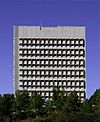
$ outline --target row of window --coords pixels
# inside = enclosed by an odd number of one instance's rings
[[[85,87],[85,81],[83,80],[78,81],[72,80],[68,81],[64,80],[52,80],[54,81],[50,80],[44,80],[46,81],[42,80],[34,80],[36,81],[32,80],[20,80],[20,84],[21,86],[25,86],[30,87],[31,85],[31,87],[35,86],[39,87],[37,86],[43,87],[47,86],[48,87],[59,86],[72,87],[83,87],[81,88]]]
[[[25,66],[29,67],[27,66],[36,66],[34,67],[38,66],[42,67],[42,66],[46,67],[44,66],[51,66],[56,67],[54,66],[59,67],[59,66],[62,67],[72,66],[76,67],[74,66],[78,67],[76,66],[85,67],[85,60],[80,59],[82,60],[72,59],[71,60],[69,59],[70,60],[64,59],[20,59],[20,63],[19,61],[21,67],[22,65],[24,67]]]
[[[85,71],[83,70],[30,70],[20,69],[20,76],[25,77],[67,77],[65,78],[70,77],[84,77],[85,79]]]
[[[40,96],[47,97],[48,99],[48,97],[52,98],[53,94],[53,92],[51,91],[37,91],[38,94],[42,95]],[[83,91],[77,91],[77,94],[79,98],[81,98],[82,101],[82,98],[85,98],[85,92]],[[36,91],[29,91],[29,94],[30,96],[36,92]],[[70,91],[64,91],[65,96],[66,95],[70,93]]]
[[[20,56],[36,56],[34,55],[38,56],[36,55],[43,56],[84,56],[85,54],[85,53],[84,49],[78,49],[80,50],[76,49],[20,49],[19,52]]]
[[[84,39],[32,39],[24,38],[20,38],[19,41],[19,45],[22,46],[34,46],[32,45],[39,46],[84,46]]]

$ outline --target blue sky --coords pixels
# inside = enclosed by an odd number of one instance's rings
[[[13,91],[13,25],[25,25],[40,26],[38,25],[45,26],[85,26],[86,28],[86,77],[87,97],[88,97],[98,88],[100,88],[100,1],[98,0],[0,0],[0,94],[5,93],[12,93]]]

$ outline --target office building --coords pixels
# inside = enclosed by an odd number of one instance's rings
[[[52,94],[53,88],[54,86],[58,86],[61,88],[63,88],[65,93],[67,94],[71,91],[72,91],[76,90],[78,95],[81,100],[84,100],[86,93],[85,85],[86,79],[86,66],[85,53],[86,55],[85,48],[85,27],[59,27],[61,26],[55,27],[49,27],[29,26],[14,26],[14,52],[13,50],[14,56],[14,91],[26,89],[28,90],[30,95],[35,91],[36,91],[40,94],[46,98],[52,98]]]

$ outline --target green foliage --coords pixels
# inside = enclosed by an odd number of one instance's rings
[[[49,100],[48,100],[45,105],[45,112],[48,113],[52,112],[53,110],[53,101]]]
[[[80,111],[83,112],[89,112],[87,113],[91,112],[91,104],[90,104],[88,99],[87,99],[81,104],[80,109]]]
[[[4,116],[3,118],[9,117],[10,118],[13,120],[19,119],[18,120],[27,118],[29,117],[34,118],[33,121],[34,122],[100,122],[100,89],[96,90],[96,91],[91,97],[88,101],[87,99],[82,103],[80,103],[76,91],[73,91],[68,94],[66,94],[62,88],[61,91],[59,87],[55,87],[53,91],[53,96],[52,100],[45,101],[40,94],[37,94],[36,92],[31,96],[29,96],[28,91],[17,91],[15,95],[15,96],[12,94],[8,94],[0,95],[0,114]],[[0,121],[2,118],[1,116]]]
[[[10,115],[13,109],[14,99],[15,99],[13,94],[4,94],[2,97],[0,94],[0,113],[4,114],[5,115]]]
[[[22,118],[23,119],[27,117],[28,113],[29,105],[30,101],[30,97],[29,96],[28,91],[23,90],[25,91],[21,92],[23,91],[17,91],[15,95],[16,99],[15,100],[15,113],[18,118]]]
[[[91,97],[89,101],[92,107],[92,110],[95,111],[100,111],[100,89],[97,89]]]
[[[37,115],[42,115],[42,114],[44,110],[43,109],[44,101],[40,94],[35,93],[35,94],[32,95],[30,99],[30,110]]]

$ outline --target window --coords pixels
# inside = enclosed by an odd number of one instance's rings
[[[73,66],[74,64],[74,60],[73,59],[71,63],[72,63]]]
[[[83,50],[82,51],[81,49],[80,54],[83,54]]]
[[[47,61],[46,59],[45,64],[48,64],[48,60]]]
[[[84,82],[81,82],[80,85],[83,86],[84,86]]]
[[[66,71],[63,71],[63,75],[66,75]]]
[[[43,91],[41,95],[44,96],[44,92]]]
[[[53,84],[53,82],[50,82],[50,86],[54,85]]]
[[[45,54],[48,54],[48,50],[45,50]]]
[[[38,45],[40,43],[38,39],[37,42]]]
[[[66,50],[64,50],[63,49],[62,54],[66,54]]]
[[[24,75],[27,75],[27,71],[24,71]]]
[[[66,44],[66,40],[64,40],[63,39],[62,44]]]
[[[24,40],[24,43],[27,44],[27,40]]]
[[[61,54],[61,50],[60,51],[59,49],[58,54]]]
[[[35,75],[35,71],[33,71],[33,75]]]
[[[66,82],[63,82],[63,85],[66,86]]]
[[[73,41],[72,39],[71,44],[74,44],[74,40]]]
[[[83,61],[80,61],[80,65],[83,65]]]
[[[54,61],[54,64],[57,64],[57,61]]]
[[[67,65],[70,65],[70,61],[67,61]]]
[[[75,86],[75,82],[72,82],[72,86]]]
[[[39,52],[41,51],[37,50],[37,54],[39,54]]]
[[[44,40],[41,40],[41,44],[44,44]]]
[[[47,87],[49,84],[49,82],[46,82]]]
[[[35,85],[35,82],[33,82],[33,85]]]
[[[82,71],[80,71],[80,75],[83,75],[85,73]]]
[[[49,72],[47,71],[44,73],[47,75],[49,75]]]
[[[28,71],[28,74],[31,75],[31,71]]]
[[[63,85],[62,84],[62,82],[59,82],[59,86]]]
[[[40,71],[37,71],[37,75],[40,75]]]
[[[54,40],[54,44],[57,44],[57,40]]]
[[[37,82],[38,87],[40,84],[40,82]]]
[[[58,44],[61,44],[61,40],[58,40]]]
[[[79,65],[79,61],[76,61],[76,64]]]
[[[66,61],[63,61],[63,64],[66,65]]]
[[[54,61],[50,60],[50,64],[53,64],[53,62]]]
[[[33,50],[33,54],[35,54],[35,50]]]
[[[31,50],[28,50],[28,54],[31,54]]]
[[[67,54],[70,54],[70,50],[67,50]]]
[[[50,96],[53,96],[53,93],[50,93]]]
[[[79,86],[79,82],[77,80],[76,85],[77,86]]]
[[[73,75],[75,75],[75,72],[73,71],[70,73]]]
[[[46,92],[46,96],[49,96],[49,94],[50,93]]]
[[[54,82],[54,85],[57,85],[57,82]]]
[[[70,75],[70,71],[67,71],[67,75]]]
[[[24,50],[24,54],[27,54],[27,50]]]
[[[27,85],[27,82],[24,82],[24,85]]]
[[[41,50],[41,54],[44,54],[44,50]]]
[[[27,64],[27,61],[25,59],[24,64]]]
[[[70,44],[70,40],[67,40],[67,44]]]
[[[19,52],[21,55],[23,51],[21,50]]]
[[[28,85],[31,85],[31,82],[28,82]]]
[[[67,82],[67,85],[70,86],[70,82]]]
[[[45,44],[48,44],[48,40],[45,40]]]
[[[41,75],[44,75],[44,71],[41,71]]]
[[[79,54],[79,51],[77,50],[76,49],[75,54]]]
[[[48,53],[53,54],[53,50],[49,50],[51,51]]]
[[[84,93],[81,93],[81,97],[84,97]]]
[[[80,44],[83,44],[83,40],[82,41],[81,39]]]
[[[74,50],[73,51],[72,49],[71,54],[74,54]]]
[[[62,75],[62,71],[59,71],[59,75]]]
[[[57,50],[54,50],[54,54],[57,54]]]
[[[31,40],[28,40],[28,43],[31,44]]]
[[[57,75],[57,71],[54,71],[54,75]]]
[[[40,64],[44,64],[44,60],[40,62],[42,63]]]
[[[28,61],[28,64],[31,64],[31,61]]]
[[[76,75],[79,75],[79,71],[76,71]]]
[[[44,82],[41,82],[41,85],[44,85]]]
[[[35,61],[33,61],[33,64],[35,64]]]
[[[53,75],[53,71],[50,71],[50,75]]]
[[[60,65],[61,65],[61,60],[57,63]]]
[[[76,44],[78,44],[78,40],[76,40]]]
[[[53,42],[53,40],[48,41],[50,42],[51,45]]]
[[[39,60],[37,60],[37,64],[40,64]]]

